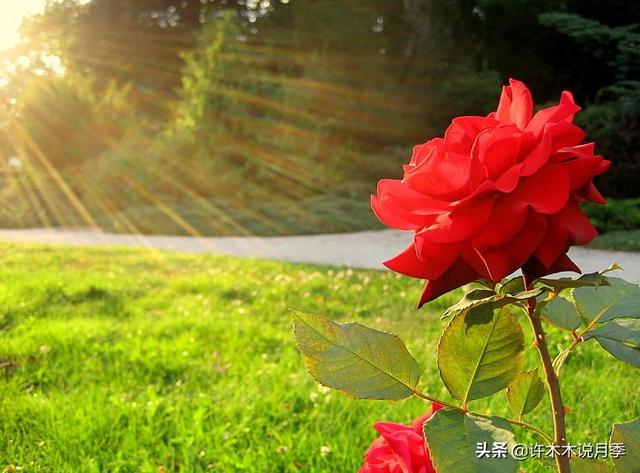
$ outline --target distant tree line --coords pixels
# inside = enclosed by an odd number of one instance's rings
[[[23,26],[24,42],[6,60],[0,88],[0,148],[6,156],[19,154],[43,173],[2,192],[8,202],[12,192],[31,193],[23,214],[36,207],[56,223],[78,219],[46,195],[76,196],[103,225],[119,227],[157,221],[158,198],[165,213],[189,214],[185,224],[202,232],[240,231],[247,228],[258,233],[288,233],[299,217],[295,206],[304,201],[316,219],[311,227],[326,228],[329,222],[343,222],[332,230],[348,229],[354,201],[364,201],[378,177],[395,173],[410,145],[440,134],[453,115],[485,114],[495,106],[500,84],[512,76],[530,85],[538,103],[556,100],[562,89],[571,89],[584,110],[577,118],[615,166],[599,183],[607,196],[640,197],[640,27],[640,4],[621,0],[405,0],[397,3],[384,0],[208,0],[61,0],[49,2],[44,14],[31,17]],[[220,223],[211,223],[211,214],[220,215]],[[187,231],[184,224],[176,224],[175,232]],[[60,178],[69,188],[60,190]]]

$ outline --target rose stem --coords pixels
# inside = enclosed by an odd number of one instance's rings
[[[554,430],[554,444],[561,446],[566,445],[565,410],[562,402],[559,381],[555,371],[549,354],[544,331],[540,319],[535,313],[536,301],[535,296],[528,300],[528,308],[527,313],[535,338],[535,345],[539,353],[545,374],[552,407]],[[570,473],[569,459],[568,455],[556,455],[555,458],[559,473]],[[525,290],[532,290],[532,286],[523,271],[523,279]]]

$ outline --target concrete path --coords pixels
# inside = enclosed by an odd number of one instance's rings
[[[411,238],[411,233],[388,230],[337,234],[312,235],[277,237],[210,237],[150,236],[111,234],[93,230],[28,229],[8,230],[0,229],[0,240],[22,242],[52,243],[77,246],[100,245],[116,245],[142,247],[198,253],[210,253],[246,257],[254,257],[294,262],[301,262],[348,266],[358,268],[382,269],[381,262],[391,257],[406,247]],[[590,272],[605,268],[616,261],[626,270],[619,276],[630,281],[640,282],[640,252],[622,252],[598,250],[577,247],[570,250],[570,256],[584,272]]]

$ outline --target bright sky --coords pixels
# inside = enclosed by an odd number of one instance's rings
[[[19,40],[19,35],[18,31],[23,18],[31,14],[41,12],[46,4],[46,0],[2,0],[2,10],[0,16],[0,50],[11,48],[17,44]]]

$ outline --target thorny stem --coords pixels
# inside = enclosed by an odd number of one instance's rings
[[[457,410],[464,413],[470,413],[477,416],[487,418],[492,417],[489,415],[475,412],[438,399],[434,398],[419,391],[415,390],[412,392],[417,396],[426,400],[444,405],[446,407]],[[510,419],[505,419],[510,423],[527,429],[537,433],[539,435],[547,442],[552,442],[552,439],[543,431],[537,427],[531,424],[529,424],[520,420]]]
[[[535,314],[536,302],[536,298],[529,298],[527,308],[527,315],[534,333],[535,339],[535,345],[539,353],[542,365],[544,370],[550,397],[553,417],[554,433],[553,443],[559,446],[563,446],[567,444],[565,421],[565,410],[562,401],[559,381],[549,354],[544,331],[539,317]],[[570,473],[569,457],[566,453],[565,455],[556,455],[555,460],[559,473]],[[530,290],[532,286],[525,273],[523,279],[525,290]]]

